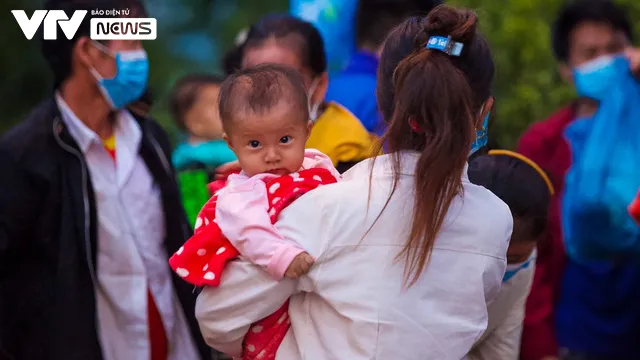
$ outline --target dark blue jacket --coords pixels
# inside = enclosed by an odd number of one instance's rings
[[[334,101],[344,106],[356,116],[362,123],[368,131],[373,132],[380,135],[383,131],[381,116],[378,110],[376,98],[376,76],[378,64],[378,60],[376,56],[368,52],[358,51],[351,59],[347,67],[341,72],[331,77],[328,91],[326,97],[327,101]]]

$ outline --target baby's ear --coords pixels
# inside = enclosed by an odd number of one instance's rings
[[[233,150],[233,146],[230,140],[230,139],[226,133],[223,133],[222,136],[223,139],[227,144],[231,150]]]

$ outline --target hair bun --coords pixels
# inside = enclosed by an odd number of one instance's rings
[[[423,31],[416,36],[416,46],[424,47],[431,36],[450,36],[455,41],[465,43],[470,41],[475,37],[477,26],[477,15],[473,11],[466,9],[460,9],[446,5],[441,5],[434,9],[427,15]]]

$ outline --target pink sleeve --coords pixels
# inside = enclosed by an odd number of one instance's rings
[[[306,169],[317,168],[321,168],[329,170],[336,179],[339,180],[341,179],[341,175],[333,165],[332,160],[326,155],[318,150],[314,149],[305,149],[305,155],[302,168]]]
[[[264,268],[275,279],[281,279],[294,258],[304,251],[299,245],[282,237],[270,220],[266,184],[258,177],[248,178],[230,177],[228,185],[219,193],[216,211],[216,222],[225,236],[243,256],[252,262]]]

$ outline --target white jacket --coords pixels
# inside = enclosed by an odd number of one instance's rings
[[[465,172],[463,179],[464,192],[453,201],[432,253],[430,264],[411,288],[404,287],[404,262],[395,258],[403,247],[410,229],[414,195],[414,170],[419,154],[405,152],[402,156],[402,175],[397,190],[372,230],[364,236],[383,206],[389,194],[392,178],[389,155],[379,157],[374,166],[371,199],[368,205],[370,160],[362,162],[345,174],[344,181],[315,190],[297,200],[281,213],[277,227],[284,236],[297,242],[318,260],[311,271],[297,280],[274,281],[259,267],[242,260],[227,264],[220,288],[204,288],[197,301],[196,314],[205,340],[212,347],[234,356],[241,355],[242,340],[252,324],[278,309],[287,298],[291,298],[289,311],[292,325],[277,353],[277,360],[345,360],[375,359],[384,360],[459,360],[465,356],[487,327],[487,304],[498,294],[506,265],[506,253],[512,229],[512,217],[508,207],[488,190],[470,183]]]
[[[497,298],[488,307],[489,320],[487,330],[470,352],[467,360],[519,360],[521,339],[526,302],[532,285],[535,268],[535,261],[536,253],[535,250],[529,259],[533,259],[529,266],[521,270],[502,286]]]

